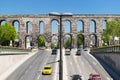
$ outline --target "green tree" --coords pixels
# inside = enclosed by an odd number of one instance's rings
[[[64,46],[66,48],[71,48],[72,41],[71,38],[69,38],[65,41]]]
[[[81,34],[78,34],[77,37],[77,45],[78,47],[83,44],[84,38]]]
[[[43,36],[39,36],[38,39],[38,47],[44,47],[45,45],[45,37]]]
[[[58,49],[58,44],[52,43],[51,44],[51,49]]]
[[[0,26],[0,45],[7,46],[9,46],[10,42],[11,39],[14,44],[14,41],[17,37],[18,35],[16,31],[15,27],[14,27],[10,24],[8,23],[6,23]]]
[[[82,34],[83,32],[84,31],[80,30],[78,35],[77,36],[77,47],[78,47],[83,44],[84,40],[84,38]]]
[[[108,20],[106,23],[106,29],[103,30],[102,37],[103,35],[102,40],[105,42],[110,41],[110,39],[112,39],[113,45],[114,43],[114,37],[120,37],[120,20],[119,19],[116,19],[112,20]],[[111,37],[111,38],[110,38],[110,37]]]

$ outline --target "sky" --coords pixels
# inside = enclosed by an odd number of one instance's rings
[[[120,14],[120,0],[0,0],[0,14],[49,14],[51,12],[55,12],[64,13],[69,12],[75,14]]]

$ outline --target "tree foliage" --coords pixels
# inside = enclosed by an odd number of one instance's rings
[[[80,34],[84,31],[80,30],[82,31],[79,31],[79,34],[77,36],[77,45],[78,47],[84,43],[84,38],[82,34]]]
[[[0,45],[7,46],[9,46],[10,42],[11,39],[13,43],[14,42],[18,35],[16,31],[15,27],[14,27],[10,24],[8,23],[6,23],[0,26]]]
[[[51,49],[58,49],[59,45],[54,43],[51,43]]]
[[[44,47],[45,45],[45,37],[43,36],[39,36],[38,39],[38,47]]]
[[[71,48],[72,41],[71,38],[69,38],[65,41],[64,46],[66,48]]]
[[[78,34],[77,37],[77,45],[78,47],[83,44],[84,38],[81,34]]]
[[[114,37],[120,37],[120,20],[119,19],[116,19],[112,20],[108,20],[106,23],[106,29],[103,29],[102,37],[103,35],[102,40],[105,42],[107,42],[112,39],[112,40],[114,44]]]

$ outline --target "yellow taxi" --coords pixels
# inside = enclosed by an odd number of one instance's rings
[[[52,70],[51,66],[47,65],[48,66],[44,66],[44,68],[42,72],[42,74],[52,74]]]

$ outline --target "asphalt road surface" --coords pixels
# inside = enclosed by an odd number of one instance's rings
[[[58,70],[59,70],[58,64],[59,62],[58,63],[59,57],[59,50],[57,54],[58,55],[51,55],[51,50],[42,50],[37,53],[32,57],[25,62],[12,74],[6,79],[9,80],[58,80],[59,74]],[[64,52],[65,52],[63,49],[63,80],[71,80],[72,76],[72,75],[77,74],[81,75],[82,76],[82,80],[88,80],[89,76],[89,74],[93,72],[97,72],[100,73],[102,80],[112,80],[110,76],[108,74],[95,58],[90,55],[87,51],[83,51],[81,52],[81,56],[77,56],[75,55],[76,51],[77,50],[72,50],[70,55],[68,55],[66,56]],[[42,75],[43,66],[44,67],[46,65],[51,65],[53,70],[53,71],[51,75]]]
[[[12,74],[6,79],[9,80],[56,80],[58,74],[59,73],[55,71],[57,71],[58,58],[57,60],[58,56],[57,58],[58,55],[51,55],[51,51],[43,50],[44,51],[40,51],[37,53],[32,57],[25,62]],[[43,68],[45,65],[49,65],[53,67],[52,68],[53,70],[52,75],[42,75],[42,72]]]
[[[66,64],[67,69],[66,72],[67,70],[66,74],[67,80],[71,80],[72,79],[72,75],[78,74],[82,76],[82,80],[88,80],[89,78],[89,74],[95,72],[99,73],[101,76],[102,80],[112,80],[110,76],[108,74],[104,69],[94,57],[90,55],[88,51],[81,51],[81,55],[80,56],[74,55],[76,54],[76,50],[72,50],[71,53],[71,55],[66,55],[62,56],[64,57],[64,60],[67,65]]]

